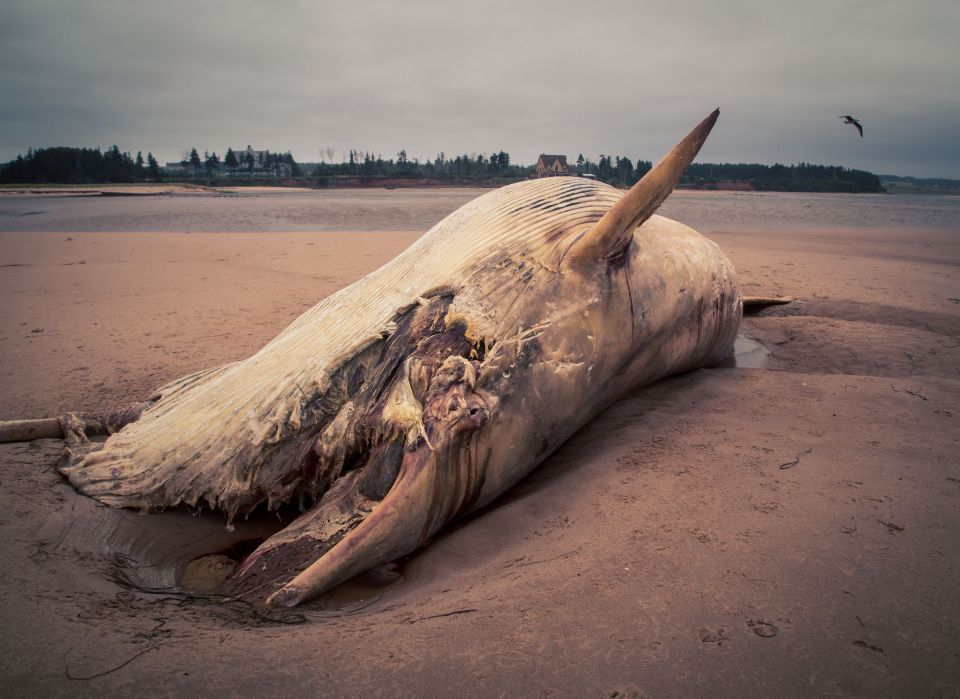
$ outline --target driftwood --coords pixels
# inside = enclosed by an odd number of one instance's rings
[[[65,439],[70,444],[87,441],[87,437],[112,435],[126,425],[137,420],[145,409],[153,404],[153,400],[131,405],[124,409],[104,414],[91,414],[69,413],[57,418],[27,419],[22,420],[0,421],[0,443],[29,441],[39,439]]]
[[[43,419],[32,419],[5,421],[0,421],[0,442],[19,442],[50,438],[63,438],[64,434],[59,418],[47,418]]]

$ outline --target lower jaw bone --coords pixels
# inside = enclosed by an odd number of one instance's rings
[[[268,605],[292,606],[342,583],[364,571],[413,552],[458,512],[468,494],[458,493],[450,472],[459,467],[459,453],[488,416],[492,399],[474,393],[477,365],[454,351],[468,352],[470,345],[464,340],[462,330],[456,329],[427,337],[403,363],[403,368],[386,389],[357,396],[362,407],[346,406],[346,424],[330,423],[338,437],[321,436],[317,447],[323,460],[332,448],[343,462],[351,459],[344,448],[369,450],[365,465],[342,474],[314,507],[261,545],[225,584],[224,594],[260,599],[268,595]]]

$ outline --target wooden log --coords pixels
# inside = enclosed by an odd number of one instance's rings
[[[86,442],[86,437],[109,435],[119,430],[126,425],[139,419],[142,412],[157,399],[152,399],[148,401],[132,404],[123,409],[104,414],[67,413],[59,418],[49,418],[25,420],[0,421],[0,443],[29,441],[46,438],[63,438],[70,442],[73,438]]]
[[[19,442],[47,438],[63,438],[63,431],[58,418],[47,418],[43,419],[0,421],[0,442]]]

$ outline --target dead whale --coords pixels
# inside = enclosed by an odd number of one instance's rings
[[[75,446],[60,470],[77,489],[108,505],[153,510],[184,504],[221,510],[229,520],[258,508],[299,502],[305,513],[261,545],[230,578],[223,592],[267,601],[271,605],[293,606],[368,569],[417,550],[450,521],[486,505],[528,473],[579,428],[627,392],[663,377],[715,363],[730,354],[743,311],[731,264],[716,245],[680,223],[653,215],[698,151],[719,116],[715,110],[626,194],[599,182],[577,177],[548,178],[520,183],[487,193],[451,214],[390,263],[315,305],[251,358],[182,378],[158,390],[147,402],[101,426],[112,434],[101,447]],[[62,429],[82,439],[83,429],[102,425],[75,420]]]

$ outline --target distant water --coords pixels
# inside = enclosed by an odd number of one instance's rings
[[[829,194],[736,192],[689,192],[677,191],[669,197],[658,213],[675,219],[703,232],[732,229],[783,228],[893,228],[960,229],[960,197],[941,195]]]
[[[0,232],[205,232],[366,230],[426,230],[453,210],[489,190],[468,188],[429,188],[421,189],[341,189],[300,192],[109,197],[92,196],[0,195]],[[960,197],[933,195],[871,195],[676,191],[658,212],[704,232],[765,228],[927,228],[960,230]]]

